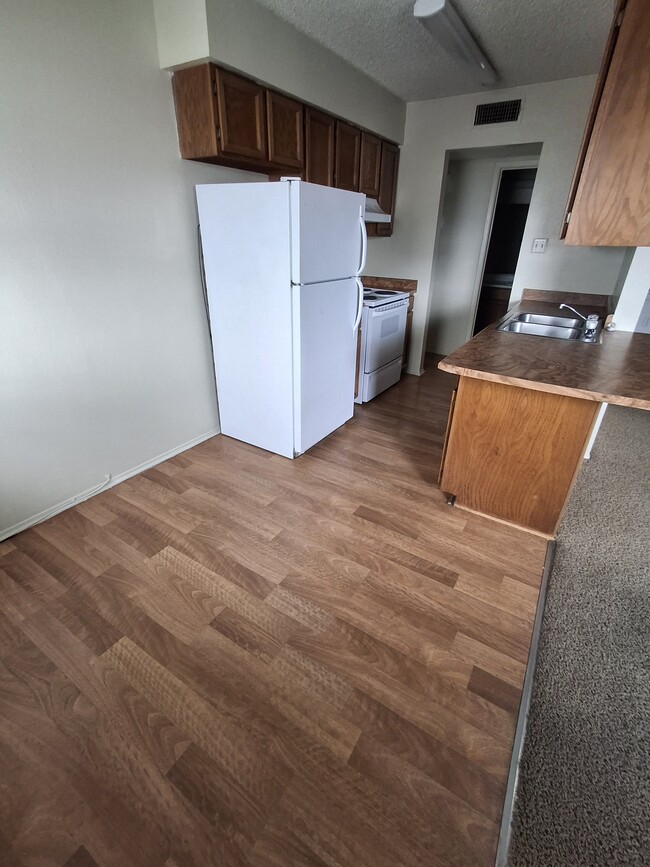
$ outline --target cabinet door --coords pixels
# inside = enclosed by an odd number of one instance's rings
[[[548,535],[554,535],[564,505],[574,483],[599,407],[598,402],[461,376],[450,426],[440,483],[442,491],[456,496],[458,505]]]
[[[647,0],[628,0],[589,143],[566,235],[567,244],[615,246],[650,246],[650,17]]]
[[[331,116],[307,107],[305,121],[306,157],[306,178],[308,182],[329,186],[334,186],[334,169],[335,119]]]
[[[304,162],[303,129],[303,106],[300,102],[273,91],[267,91],[268,156],[271,163],[302,169]]]
[[[355,401],[357,400],[360,388],[360,364],[362,340],[362,330],[360,325],[357,334],[356,364],[354,396]]]
[[[565,238],[571,213],[573,208],[588,148],[609,70],[619,32],[620,17],[627,0],[618,0],[617,5],[605,49],[598,78],[592,99],[586,124],[582,139],[574,173],[572,179],[563,222],[560,232],[560,240]]]
[[[336,128],[335,187],[355,191],[359,190],[360,149],[361,141],[361,131],[357,128],[340,121],[336,121]]]
[[[378,223],[376,232],[377,236],[392,236],[394,217],[399,157],[399,147],[383,140],[382,149],[380,177],[378,202],[382,210],[393,215],[393,220],[389,223]]]
[[[362,132],[361,137],[360,164],[360,176],[359,191],[374,199],[378,197],[379,193],[382,140],[368,133]]]
[[[414,293],[412,292],[409,298],[409,304],[407,314],[403,359],[403,370],[407,368],[409,357],[412,333],[414,298]]]
[[[211,67],[208,63],[174,71],[172,85],[175,108],[180,153],[183,159],[202,159],[215,157],[218,151],[216,118]]]
[[[442,451],[441,460],[438,477],[438,485],[441,486],[447,449],[453,418],[457,394],[457,388],[452,391],[451,397]]]
[[[220,155],[267,161],[267,142],[265,89],[255,82],[215,67],[218,113],[218,138]]]

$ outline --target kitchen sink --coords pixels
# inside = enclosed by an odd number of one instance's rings
[[[586,329],[586,320],[582,319],[534,313],[519,312],[513,315],[497,327],[497,331],[523,334],[542,337],[576,341],[584,343],[601,343],[602,322],[594,317],[589,318],[589,330]]]
[[[530,313],[522,313],[514,317],[514,321],[519,322],[568,328],[581,328],[583,324],[583,320],[565,317]]]
[[[569,340],[580,340],[583,333],[582,329],[546,324],[542,324],[517,320],[508,321],[498,328],[498,330],[537,336]]]

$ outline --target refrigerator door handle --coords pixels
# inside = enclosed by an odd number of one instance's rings
[[[368,239],[364,218],[363,207],[360,210],[359,218],[361,233],[361,261],[357,272],[357,276],[361,275],[366,266]]]
[[[363,285],[361,280],[358,276],[356,279],[358,293],[357,304],[357,312],[354,323],[353,328],[353,332],[355,332],[359,326],[361,319],[363,307]]]

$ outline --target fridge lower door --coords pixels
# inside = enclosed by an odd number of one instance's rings
[[[296,454],[301,454],[353,417],[357,334],[354,326],[357,310],[357,285],[354,279],[293,287],[294,356],[294,449]]]

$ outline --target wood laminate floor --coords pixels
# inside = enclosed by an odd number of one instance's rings
[[[355,413],[355,419],[293,463],[220,435],[0,545],[0,864],[65,867],[240,867],[408,867],[412,865],[474,867],[493,863],[514,727],[545,550],[544,540],[449,507],[435,485],[452,378],[435,370],[421,378],[410,377]]]

